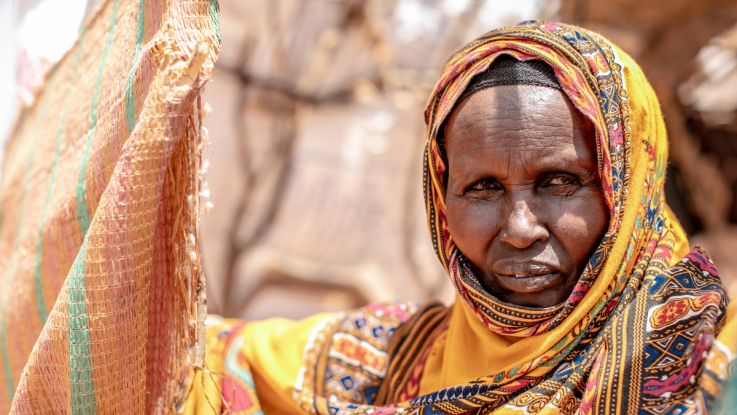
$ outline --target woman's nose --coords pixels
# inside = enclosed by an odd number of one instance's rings
[[[538,217],[530,208],[528,201],[515,201],[510,209],[505,225],[501,230],[500,237],[502,242],[517,249],[527,249],[538,241],[543,242],[547,241],[549,234],[547,229],[541,222]]]

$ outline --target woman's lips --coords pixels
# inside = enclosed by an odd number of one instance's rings
[[[518,293],[535,293],[559,286],[564,283],[564,278],[560,272],[541,275],[509,275],[495,274],[499,286],[507,290]]]
[[[492,270],[500,286],[507,290],[519,293],[535,293],[564,284],[564,278],[561,272],[555,267],[548,264],[531,262],[497,261],[494,265]]]

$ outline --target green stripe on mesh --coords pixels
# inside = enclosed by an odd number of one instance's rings
[[[128,72],[128,76],[126,84],[126,124],[129,135],[132,131],[135,124],[135,110],[134,87],[134,80],[138,64],[141,56],[144,34],[145,12],[144,7],[145,3],[144,0],[139,0],[139,9],[137,23],[137,31],[135,51],[132,60],[130,68]]]
[[[103,80],[107,60],[111,47],[118,12],[119,0],[115,0],[108,34],[104,47],[98,70],[98,72],[92,99],[90,117],[90,124],[86,137],[76,190],[77,218],[79,223],[82,236],[86,235],[90,225],[91,219],[89,209],[86,198],[86,174],[89,157],[92,145],[92,139],[96,130],[98,118],[98,108],[101,85]]]
[[[71,268],[67,283],[68,293],[67,311],[68,317],[68,329],[71,409],[74,414],[96,414],[97,410],[92,372],[89,325],[86,303],[85,288],[85,261],[87,246],[86,237]]]
[[[210,0],[209,7],[209,14],[215,30],[217,39],[220,44],[222,41],[221,27],[219,11],[219,5],[218,0]]]
[[[70,382],[71,409],[73,414],[93,414],[97,412],[94,384],[92,376],[89,325],[87,313],[85,290],[85,261],[87,246],[87,234],[91,221],[89,210],[86,200],[86,171],[93,138],[97,124],[99,98],[102,81],[114,34],[118,16],[119,0],[115,0],[107,36],[100,62],[91,105],[90,124],[86,138],[78,180],[76,193],[77,211],[77,217],[83,237],[83,243],[72,267],[67,284],[69,291],[67,310],[69,321],[69,362],[71,371]]]

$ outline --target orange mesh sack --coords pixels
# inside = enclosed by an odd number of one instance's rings
[[[209,77],[219,49],[218,3],[205,0],[105,0],[84,26],[75,45],[49,73],[33,104],[22,112],[7,145],[0,193],[0,413],[172,413],[185,397],[181,381],[202,357],[200,336],[204,314],[204,286],[198,257],[198,203],[202,141],[200,92]]]

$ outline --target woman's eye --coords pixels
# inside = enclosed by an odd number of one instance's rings
[[[574,185],[580,185],[580,180],[576,177],[569,174],[552,174],[544,179],[542,183],[541,182],[541,187],[569,186]]]
[[[502,188],[501,184],[497,180],[493,179],[482,179],[477,181],[467,188],[467,192],[480,192],[501,190]]]

